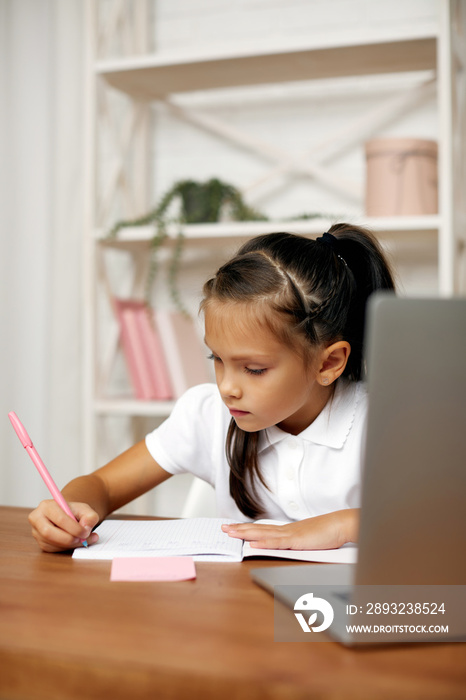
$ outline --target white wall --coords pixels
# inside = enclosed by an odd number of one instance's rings
[[[346,35],[376,36],[380,31],[397,29],[407,23],[414,23],[417,28],[437,14],[437,0],[392,0],[388,2],[363,0],[155,0],[154,40],[156,48],[161,51],[222,47],[226,44],[267,43],[293,38],[297,41],[320,40],[326,33]]]
[[[0,0],[0,175],[1,317],[2,323],[0,408],[0,437],[2,464],[0,471],[0,503],[31,506],[47,494],[8,423],[7,412],[14,409],[24,421],[34,441],[60,486],[83,469],[81,462],[81,232],[83,212],[83,60],[84,4],[81,0]],[[436,0],[392,0],[385,2],[361,0],[155,0],[153,15],[152,39],[155,49],[165,51],[210,48],[319,37],[323,42],[329,33],[369,33],[374,36],[386,27],[404,27],[408,21],[419,27],[436,16]],[[179,96],[180,103],[195,106],[297,154],[326,136],[342,119],[352,119],[395,91],[395,82],[389,77],[381,81],[355,80],[236,90]],[[177,179],[218,176],[243,188],[261,174],[269,163],[169,116],[160,108],[154,108],[156,127],[153,143],[154,178],[152,185],[153,203]],[[307,178],[295,177],[254,191],[249,201],[275,218],[316,211],[343,216],[361,211],[357,204],[336,198],[329,190],[312,184]],[[432,104],[424,104],[418,113],[385,127],[386,135],[435,136],[437,125]],[[360,149],[352,149],[334,166],[362,185],[364,165]],[[405,273],[408,289],[429,289],[434,279],[430,263]]]
[[[48,493],[10,426],[7,413],[13,409],[24,422],[35,444],[61,486],[79,470],[81,434],[81,369],[80,364],[81,318],[82,148],[82,3],[78,0],[0,0],[0,185],[1,335],[0,442],[1,446],[0,503],[32,506]]]

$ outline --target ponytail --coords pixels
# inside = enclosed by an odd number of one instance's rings
[[[347,270],[353,278],[352,293],[349,301],[345,326],[341,333],[342,339],[348,341],[351,347],[351,352],[343,375],[353,380],[358,381],[364,377],[363,356],[367,302],[372,293],[379,290],[395,290],[394,275],[378,241],[369,231],[362,228],[340,223],[332,226],[328,232],[334,239],[334,244],[330,246],[337,257],[347,266]]]
[[[376,238],[367,230],[344,223],[334,225],[322,236],[315,240],[289,233],[275,233],[259,236],[246,242],[232,259],[220,268],[214,277],[205,284],[201,310],[205,310],[213,301],[247,304],[249,309],[257,308],[257,318],[261,323],[265,323],[280,341],[302,354],[303,358],[309,357],[309,350],[316,347],[326,347],[342,339],[350,344],[351,350],[343,376],[355,382],[364,377],[363,346],[367,302],[370,295],[377,290],[395,290],[395,284],[391,269]],[[258,458],[259,433],[252,433],[241,430],[232,418],[227,436],[226,453],[230,469],[230,492],[241,512],[251,518],[257,518],[263,511],[256,490],[258,481],[265,483],[259,469]]]

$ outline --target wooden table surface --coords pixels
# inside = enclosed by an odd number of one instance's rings
[[[177,583],[118,583],[109,581],[110,562],[73,560],[69,554],[42,554],[30,534],[26,509],[0,507],[0,700],[69,700],[164,698],[237,698],[242,700],[295,699],[358,699],[466,700],[466,644],[444,643],[358,649],[347,649],[336,643],[274,643],[274,598],[252,582],[248,570],[260,566],[293,564],[268,560],[244,562],[240,564],[196,563],[197,580]]]

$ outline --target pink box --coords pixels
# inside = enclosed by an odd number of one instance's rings
[[[366,215],[373,216],[429,215],[438,213],[438,176],[437,171],[438,147],[436,141],[407,138],[382,138],[369,141],[365,145],[366,157]]]

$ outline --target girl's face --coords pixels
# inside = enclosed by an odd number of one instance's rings
[[[241,305],[214,304],[205,309],[205,341],[215,365],[216,381],[222,398],[239,427],[249,433],[275,425],[292,434],[297,434],[311,424],[324,407],[328,399],[328,392],[316,380],[315,362],[305,363],[301,356],[282,343],[266,326],[241,317]]]

